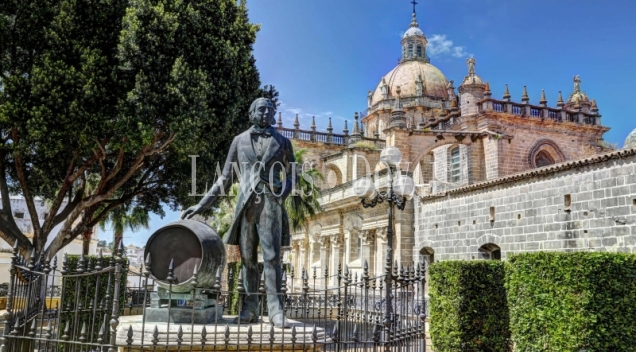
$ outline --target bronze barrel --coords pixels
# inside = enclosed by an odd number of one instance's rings
[[[169,285],[167,279],[170,262],[174,261],[174,281],[172,287],[172,292],[190,292],[192,288],[192,277],[195,267],[197,267],[199,288],[212,288],[216,277],[217,269],[223,269],[226,262],[226,255],[224,243],[214,230],[205,223],[193,220],[180,220],[169,224],[159,229],[148,240],[145,248],[144,259],[150,254],[151,262],[151,275],[159,286],[167,289]]]

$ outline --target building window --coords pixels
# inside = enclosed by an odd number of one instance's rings
[[[357,259],[360,259],[361,257],[361,251],[362,241],[360,237],[358,237],[357,240]]]
[[[493,260],[501,260],[501,251],[500,247],[495,244],[491,243],[489,243],[482,245],[478,250],[479,254],[482,259]]]
[[[451,151],[451,182],[456,183],[460,182],[461,175],[460,160],[460,152],[459,148],[456,148]]]
[[[422,57],[422,47],[421,45],[417,45],[417,49],[416,53],[417,57]]]
[[[541,167],[550,165],[555,163],[554,159],[546,152],[544,151],[540,151],[535,158],[535,163],[536,167]]]
[[[413,46],[414,45],[410,44],[408,46],[408,55],[409,59],[411,57],[413,57]]]
[[[24,217],[24,213],[22,212],[15,212],[14,215],[16,219],[23,219]]]

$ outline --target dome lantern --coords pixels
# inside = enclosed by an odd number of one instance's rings
[[[408,30],[404,34],[401,41],[402,49],[401,63],[408,60],[421,60],[426,62],[430,62],[426,54],[426,46],[428,42],[423,32],[418,25],[415,12],[413,12],[411,22]]]

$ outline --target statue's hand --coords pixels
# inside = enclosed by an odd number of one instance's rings
[[[185,211],[184,212],[181,217],[183,219],[189,219],[196,215],[201,213],[205,209],[199,205],[198,204],[189,208]]]

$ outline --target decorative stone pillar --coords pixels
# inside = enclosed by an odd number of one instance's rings
[[[331,245],[331,260],[329,265],[330,269],[331,282],[329,283],[333,286],[337,286],[337,278],[336,276],[339,265],[342,263],[341,261],[343,253],[344,241],[344,234],[336,234],[331,237],[330,243]]]
[[[375,251],[373,247],[375,240],[375,229],[373,230],[364,230],[359,232],[359,236],[362,241],[361,255],[362,263],[366,260],[368,264],[369,268],[369,274],[371,277],[375,276]]]
[[[384,273],[384,267],[386,259],[386,251],[388,247],[388,242],[387,227],[376,228],[376,252],[375,271],[376,274],[380,275]]]
[[[308,260],[309,253],[308,248],[309,250],[309,245],[307,239],[302,239],[299,244],[300,252],[300,258],[299,267],[297,268],[298,272],[297,277],[301,278],[302,274],[302,270],[308,268],[309,258]]]
[[[326,236],[324,236],[317,239],[320,244],[320,277],[324,277],[324,271],[325,269],[328,265],[329,254],[330,250],[329,245],[330,247],[330,237]],[[328,283],[325,283],[325,287],[326,285]]]
[[[299,250],[298,241],[296,240],[292,240],[291,243],[291,257],[292,257],[290,265],[295,268],[294,269],[294,270],[298,270],[298,264]]]

